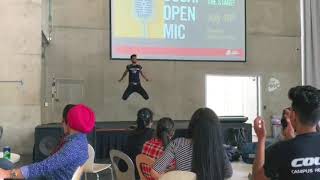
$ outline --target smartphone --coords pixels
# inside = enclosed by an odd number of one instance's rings
[[[285,116],[286,110],[290,109],[289,108],[285,108],[282,113],[281,122],[282,128],[285,129],[286,128],[288,124],[287,123],[286,117]]]

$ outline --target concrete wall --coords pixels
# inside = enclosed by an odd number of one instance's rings
[[[269,119],[272,114],[281,114],[281,108],[287,106],[287,92],[290,87],[300,84],[300,31],[299,0],[247,0],[247,63],[177,62],[163,62],[151,61],[141,62],[147,75],[153,80],[143,85],[151,97],[149,101],[144,101],[141,97],[134,95],[127,101],[120,100],[127,83],[117,83],[126,66],[129,62],[111,61],[110,56],[109,35],[110,31],[109,18],[109,1],[103,0],[54,0],[53,5],[53,21],[54,25],[53,34],[53,40],[46,50],[47,72],[48,76],[46,85],[48,102],[51,102],[51,85],[53,73],[57,78],[63,78],[77,80],[83,80],[84,97],[82,101],[93,107],[96,112],[98,121],[115,121],[134,120],[136,112],[140,107],[149,107],[155,111],[156,117],[169,116],[175,119],[189,119],[195,109],[205,105],[205,74],[247,75],[261,75],[261,93],[263,110],[262,115]],[[58,102],[53,101],[49,106],[43,109],[48,115],[42,119],[43,123],[59,121],[62,105],[58,108],[53,108]],[[271,77],[280,80],[280,88],[272,92],[267,91],[268,82]]]
[[[0,142],[0,146],[7,145],[11,146],[13,152],[31,154],[33,146],[33,137],[34,127],[40,123],[40,101],[41,55],[41,0],[0,0],[0,27],[1,31],[0,36],[0,81],[21,81],[24,83],[16,82],[0,82],[0,126],[4,126],[4,134]]]
[[[42,31],[46,38],[49,39],[50,27],[49,17],[50,15],[50,3],[52,3],[48,0],[41,0],[41,15],[42,19],[41,26]]]

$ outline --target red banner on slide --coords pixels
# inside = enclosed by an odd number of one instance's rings
[[[122,46],[116,46],[115,51],[118,54],[129,55],[133,54],[144,55],[152,55],[173,56],[188,56],[209,57],[237,57],[241,58],[244,57],[244,50],[239,48],[239,49],[214,48],[172,48],[156,47],[152,47]]]

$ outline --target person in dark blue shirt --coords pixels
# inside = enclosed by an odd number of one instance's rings
[[[126,66],[126,69],[121,78],[119,81],[120,82],[125,78],[128,72],[129,72],[129,82],[128,86],[125,91],[122,97],[123,100],[127,100],[130,95],[135,92],[139,93],[146,101],[147,99],[148,101],[149,97],[147,93],[143,87],[141,86],[140,79],[140,74],[146,81],[150,81],[149,80],[143,73],[142,70],[142,66],[138,64],[137,56],[136,54],[132,54],[130,58],[132,63]]]

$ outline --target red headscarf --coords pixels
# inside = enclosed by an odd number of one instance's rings
[[[78,104],[70,109],[67,115],[67,125],[71,128],[80,132],[85,133],[90,133],[93,129],[95,125],[95,115],[93,111],[88,107],[82,104]]]

